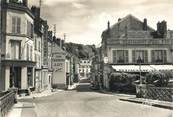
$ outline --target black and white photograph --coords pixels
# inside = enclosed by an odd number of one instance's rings
[[[173,117],[173,9],[173,0],[0,0],[0,117]]]

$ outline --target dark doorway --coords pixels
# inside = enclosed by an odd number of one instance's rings
[[[14,87],[13,86],[17,88],[21,88],[21,67],[11,67],[10,70],[10,87]]]

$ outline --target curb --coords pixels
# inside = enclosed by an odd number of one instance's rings
[[[159,104],[153,103],[151,101],[151,106],[156,107],[162,108],[166,109],[173,110],[173,106],[171,106],[163,104]],[[129,99],[120,99],[118,100],[124,101],[136,103],[141,104],[144,102],[142,101]],[[146,103],[146,105],[147,105],[147,104]]]

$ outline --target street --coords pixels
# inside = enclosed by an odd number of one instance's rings
[[[29,99],[25,100],[20,100],[29,103],[33,103],[35,104],[35,108],[31,106],[32,107],[24,108],[22,110],[22,117],[172,117],[171,112],[170,110],[153,107],[140,104],[137,104],[128,102],[124,102],[119,100],[120,96],[105,94],[104,94],[90,90],[89,85],[89,83],[80,83],[76,90],[68,91],[61,91],[51,96],[33,99],[33,100]]]

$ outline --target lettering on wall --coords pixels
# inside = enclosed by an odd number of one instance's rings
[[[65,57],[64,53],[53,53],[53,58],[52,63],[54,72],[64,72],[64,67],[63,69],[64,66],[63,65],[65,62]]]

